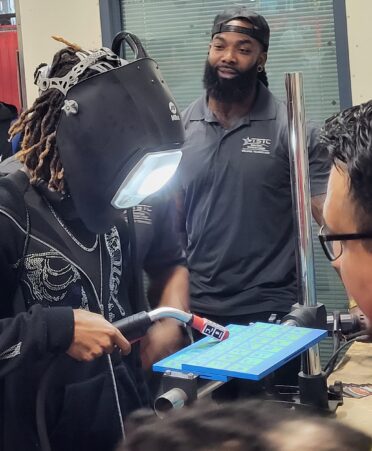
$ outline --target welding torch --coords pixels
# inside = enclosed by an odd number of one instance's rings
[[[143,311],[125,318],[113,323],[114,326],[120,330],[127,340],[133,343],[143,337],[151,326],[157,321],[164,318],[173,318],[197,330],[202,334],[216,339],[220,341],[225,340],[229,335],[229,331],[224,327],[212,321],[178,309],[170,307],[162,307],[149,312]],[[36,416],[38,433],[42,451],[51,451],[46,424],[45,402],[49,386],[53,378],[54,373],[56,370],[59,359],[55,359],[47,369],[40,383],[37,395],[37,412]]]
[[[214,322],[191,313],[187,312],[171,307],[161,307],[148,312],[143,311],[125,318],[113,323],[114,326],[119,329],[126,339],[132,343],[143,337],[147,331],[155,322],[164,318],[173,318],[190,327],[198,331],[202,334],[216,339],[222,341],[229,337],[229,333],[228,329]]]
[[[133,343],[145,335],[147,331],[155,322],[164,318],[173,318],[205,335],[216,339],[221,342],[229,337],[229,330],[223,326],[205,318],[200,317],[194,314],[170,307],[161,307],[148,312],[143,311],[113,323],[125,337],[129,341]],[[201,383],[201,388],[197,390],[196,383],[197,376],[190,374],[185,374],[177,373],[176,381],[180,383],[182,388],[173,388],[156,398],[154,404],[154,408],[157,415],[162,418],[170,409],[183,406],[188,401],[195,397],[199,398],[205,396],[225,382],[218,381],[206,381]]]

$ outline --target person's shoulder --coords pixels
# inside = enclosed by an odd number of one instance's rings
[[[17,108],[13,105],[0,101],[0,121],[11,120],[16,118],[17,116]]]
[[[0,162],[0,177],[3,176],[14,173],[22,168],[22,164],[19,160],[16,155],[13,155]]]
[[[306,125],[308,134],[312,134],[319,135],[322,125],[322,124],[320,121],[312,119],[310,119],[306,121]]]
[[[25,221],[25,209],[24,207],[25,203],[24,196],[29,186],[29,180],[26,174],[22,171],[19,170],[14,173],[3,176],[0,177],[0,211],[4,214],[22,223]]]
[[[258,102],[265,105],[266,108],[273,111],[275,110],[275,120],[281,124],[287,124],[287,101],[273,93],[271,89],[260,82],[258,85],[259,88],[258,93]]]
[[[256,98],[250,113],[249,114],[250,118],[253,120],[267,121],[268,126],[278,129],[282,128],[287,122],[287,112],[285,103],[274,94],[270,89],[260,82],[257,89]]]
[[[287,130],[288,126],[288,106],[287,101],[279,98],[271,92],[272,91],[267,90],[269,94],[271,101],[275,106],[277,111],[277,120],[279,120],[280,124],[283,128],[283,129]],[[307,119],[306,124],[307,134],[318,134],[321,127],[321,122],[313,119]]]
[[[266,88],[267,101],[276,111],[276,121],[280,123],[282,125],[287,126],[288,124],[287,113],[287,104],[286,100],[283,99],[274,94],[270,89]]]
[[[278,116],[282,118],[283,118],[283,120],[287,121],[287,102],[273,95],[273,102],[275,103],[277,110]]]

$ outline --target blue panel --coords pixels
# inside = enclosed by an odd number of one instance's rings
[[[208,337],[197,342],[154,364],[153,370],[159,372],[170,370],[186,372],[191,372],[203,378],[215,380],[227,380],[231,378],[238,378],[256,380],[261,379],[321,340],[327,336],[327,331],[322,330],[263,323],[255,323],[249,326],[229,325],[230,336],[227,340],[220,342]]]

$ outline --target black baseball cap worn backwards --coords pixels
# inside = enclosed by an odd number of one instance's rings
[[[231,32],[235,32],[245,34],[255,39],[263,45],[264,51],[268,51],[270,36],[270,28],[265,18],[257,13],[250,10],[243,6],[239,6],[237,7],[231,7],[226,9],[215,17],[212,30],[212,38],[216,34],[228,31]],[[240,19],[248,21],[254,28],[249,28],[232,25],[228,25],[229,21]]]

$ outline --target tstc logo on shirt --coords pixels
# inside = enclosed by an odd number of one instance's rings
[[[271,139],[263,138],[254,138],[246,137],[248,138],[243,138],[243,142],[242,153],[246,153],[270,154],[270,151]]]

